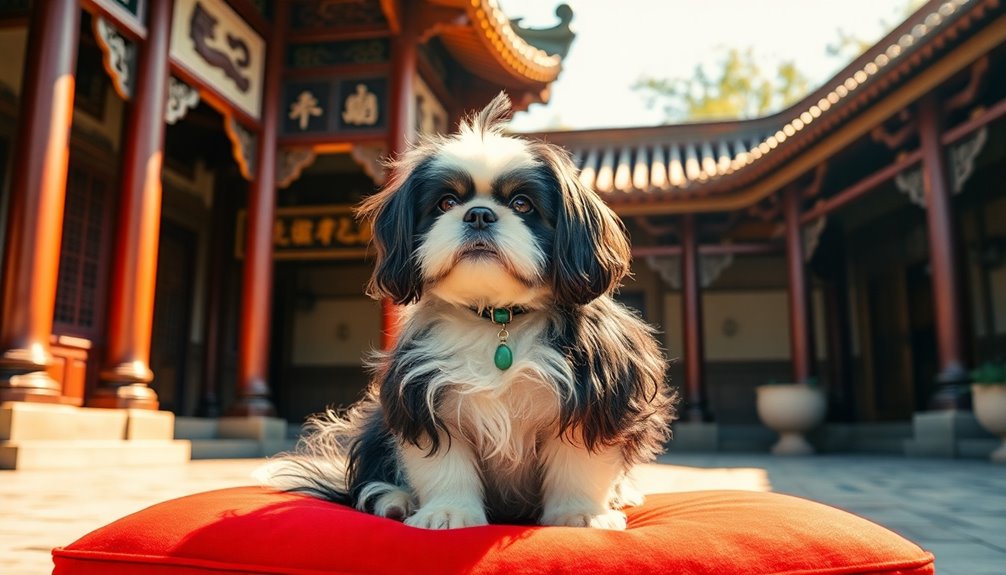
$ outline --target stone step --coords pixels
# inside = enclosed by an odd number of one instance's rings
[[[0,469],[74,469],[122,466],[165,466],[183,464],[190,459],[190,442],[181,440],[40,440],[0,441]]]
[[[68,405],[31,403],[27,402],[9,402],[0,407],[0,441],[71,440],[122,440],[126,438],[128,410],[85,408]]]
[[[191,441],[192,446],[191,453],[191,459],[230,459],[259,458],[265,455],[262,443],[253,439],[197,439]]]
[[[217,419],[213,418],[189,417],[180,416],[175,418],[174,437],[177,439],[187,439],[191,440],[204,439],[212,439],[217,437]]]
[[[958,456],[962,458],[974,458],[987,459],[991,453],[1001,445],[1001,441],[997,439],[974,438],[972,439],[963,439],[958,442]]]
[[[287,434],[287,424],[286,420],[274,417],[256,416],[248,416],[246,417],[222,417],[217,420],[217,437],[223,439],[255,439],[260,441],[285,439]]]
[[[42,404],[23,402],[9,402],[0,407],[0,441],[85,440],[170,440],[173,436],[174,415],[170,412],[153,410],[88,408],[57,404]]]

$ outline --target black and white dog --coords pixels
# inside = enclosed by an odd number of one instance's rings
[[[624,529],[626,516],[617,509],[642,502],[626,477],[632,465],[653,459],[668,438],[674,398],[665,382],[665,361],[650,327],[610,297],[629,271],[630,251],[624,226],[594,192],[583,187],[568,155],[556,146],[503,134],[511,103],[502,93],[485,109],[462,122],[457,135],[428,139],[396,160],[388,185],[361,205],[360,216],[372,221],[377,258],[370,295],[407,305],[396,346],[372,359],[373,380],[365,397],[345,413],[330,412],[313,420],[296,453],[275,459],[259,470],[259,479],[277,488],[307,492],[421,528],[446,529],[497,523],[532,523]]]

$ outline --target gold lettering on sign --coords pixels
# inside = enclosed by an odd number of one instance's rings
[[[368,91],[367,86],[361,83],[356,86],[356,92],[348,97],[345,102],[345,109],[342,114],[343,120],[346,124],[359,125],[372,125],[376,124],[378,117],[378,103],[377,96],[373,93]]]
[[[291,104],[288,116],[290,120],[298,120],[298,125],[301,130],[305,130],[308,126],[309,121],[312,116],[321,116],[323,113],[323,109],[319,107],[317,98],[309,91],[304,90],[298,95],[297,100]]]
[[[248,46],[244,40],[230,33],[225,33],[224,41],[228,49],[238,55],[234,59],[225,51],[211,44],[217,42],[216,34],[217,18],[212,15],[203,7],[201,3],[197,2],[194,7],[190,23],[189,35],[193,42],[197,53],[209,64],[222,70],[235,84],[241,92],[248,92],[250,85],[250,78],[240,72],[248,69],[250,65],[250,52]]]
[[[367,255],[373,232],[372,227],[366,223],[358,223],[354,217],[351,209],[345,206],[292,206],[277,208],[272,231],[273,253],[275,258],[284,260],[299,259],[350,259],[363,258]],[[235,254],[237,258],[244,258],[247,211],[241,209],[237,215],[235,243]]]
[[[287,229],[286,224],[283,220],[278,220],[274,223],[273,232],[273,242],[275,246],[286,246],[290,245],[290,240],[287,234]]]
[[[310,246],[313,242],[313,229],[314,223],[312,220],[304,218],[297,218],[292,221],[291,230],[291,238],[294,245],[301,246]]]

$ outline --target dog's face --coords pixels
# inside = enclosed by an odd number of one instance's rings
[[[429,140],[406,153],[395,163],[388,185],[361,205],[360,217],[372,219],[377,260],[370,291],[374,297],[388,297],[400,304],[418,301],[425,293],[455,304],[478,308],[513,306],[539,307],[550,303],[580,305],[614,289],[628,272],[629,250],[623,225],[595,193],[583,187],[566,152],[553,146],[503,134],[502,126],[511,105],[503,93],[482,111],[462,123],[458,134]]]

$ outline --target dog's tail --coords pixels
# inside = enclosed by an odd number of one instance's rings
[[[278,455],[255,470],[252,475],[255,480],[262,484],[279,490],[304,493],[320,498],[344,504],[352,504],[347,478],[347,459],[349,446],[355,435],[352,410],[343,416],[330,409],[324,413],[314,416],[305,425],[305,432],[294,451]]]

